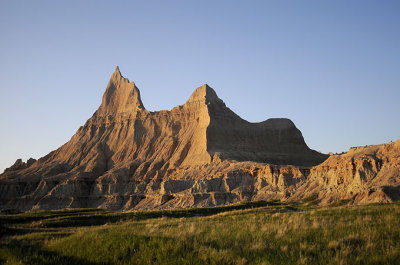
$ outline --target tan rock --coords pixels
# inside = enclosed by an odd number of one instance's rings
[[[276,199],[298,201],[313,195],[319,204],[329,204],[345,198],[355,204],[379,201],[385,202],[399,199],[399,142],[383,145],[352,149],[347,153],[340,155],[332,155],[324,162],[328,156],[309,149],[305,143],[301,133],[289,119],[271,119],[258,123],[247,122],[231,111],[210,87],[206,84],[196,89],[185,104],[168,111],[150,112],[144,108],[139,91],[135,84],[122,76],[117,66],[108,84],[99,108],[66,144],[37,161],[18,162],[0,176],[0,209],[32,210],[83,207],[102,208],[114,210],[153,209],[184,207],[199,207],[225,204],[242,201]]]

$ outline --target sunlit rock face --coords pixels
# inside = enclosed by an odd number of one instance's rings
[[[19,160],[0,176],[0,209],[32,210],[82,207],[101,208],[115,210],[150,209],[211,206],[251,200],[290,200],[298,201],[311,196],[317,203],[328,204],[345,199],[350,203],[386,202],[398,199],[399,159],[399,142],[384,145],[353,149],[342,155],[328,156],[309,149],[305,143],[301,133],[289,119],[271,119],[258,123],[251,123],[242,119],[228,108],[211,87],[204,85],[197,88],[186,103],[169,111],[150,112],[146,110],[141,100],[139,90],[134,83],[123,77],[117,67],[110,79],[99,108],[66,144],[37,161],[32,159],[25,163]]]

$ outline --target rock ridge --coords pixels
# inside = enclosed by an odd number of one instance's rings
[[[185,103],[172,109],[152,112],[145,109],[140,96],[140,92],[135,83],[123,77],[118,66],[111,76],[98,109],[67,143],[38,160],[27,163],[20,161],[0,175],[0,209],[16,209],[21,211],[83,207],[100,208],[115,210],[150,209],[211,206],[243,201],[265,199],[300,200],[313,195],[320,204],[334,203],[343,199],[355,204],[373,201],[391,201],[398,199],[398,155],[400,151],[398,142],[349,152],[340,156],[328,156],[309,149],[301,133],[291,120],[282,118],[269,119],[258,123],[251,123],[241,118],[226,106],[211,87],[205,84],[197,88]]]

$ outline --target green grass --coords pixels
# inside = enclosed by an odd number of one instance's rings
[[[302,200],[302,202],[308,205],[317,205],[317,197],[319,196],[315,195],[310,195],[312,196],[307,197]]]
[[[0,264],[400,264],[400,204],[392,204],[345,207],[347,206],[321,207],[283,204],[275,202],[254,202],[213,208],[188,209],[123,213],[98,210],[74,210],[44,211],[14,215],[0,216]]]

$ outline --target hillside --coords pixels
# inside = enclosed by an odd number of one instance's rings
[[[329,157],[308,148],[301,133],[289,119],[271,119],[258,123],[247,122],[230,110],[211,87],[205,84],[195,90],[186,103],[171,110],[153,112],[146,110],[141,100],[139,90],[134,83],[123,77],[117,67],[111,77],[99,108],[68,142],[39,160],[30,160],[25,163],[19,160],[0,176],[0,209],[23,211],[45,209],[78,208],[99,208],[113,210],[154,209],[215,206],[244,201],[259,200],[301,201],[305,199],[313,203],[330,204],[342,200],[357,204],[372,202],[390,202],[399,199],[399,142],[383,145],[352,149],[348,153]]]

